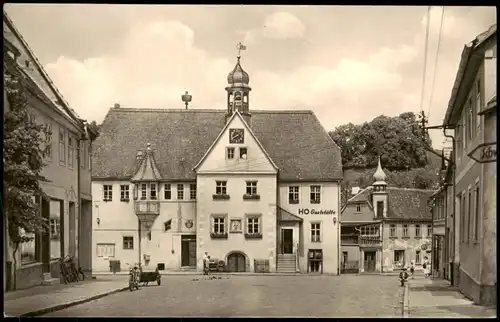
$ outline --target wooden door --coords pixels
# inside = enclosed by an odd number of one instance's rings
[[[196,241],[194,240],[190,240],[189,243],[189,266],[196,266]]]
[[[292,254],[293,252],[293,229],[282,229],[282,253],[285,254]]]
[[[365,252],[364,259],[364,268],[365,272],[373,272],[375,271],[375,267],[376,253],[374,252]]]
[[[237,254],[237,272],[245,272],[246,270],[246,262],[245,257],[241,254]]]

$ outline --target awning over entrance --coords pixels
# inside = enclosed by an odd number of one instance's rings
[[[278,206],[278,221],[281,222],[303,222],[303,219],[289,212]]]

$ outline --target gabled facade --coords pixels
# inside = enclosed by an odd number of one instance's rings
[[[138,263],[148,268],[164,270],[202,269],[204,252],[208,252],[226,271],[241,272],[290,272],[339,273],[338,215],[340,198],[339,183],[342,178],[340,150],[311,111],[259,111],[250,108],[250,96],[249,75],[242,69],[239,56],[237,64],[227,77],[227,110],[165,110],[112,108],[104,120],[100,136],[97,140],[93,170],[93,190],[95,197],[97,227],[94,231],[94,244],[97,250],[94,259],[94,271],[110,270],[110,264],[119,261],[123,270],[124,263]],[[128,186],[130,197],[126,202],[113,196]],[[150,142],[146,152],[139,152],[146,144]]]
[[[21,244],[18,254],[18,267],[10,267],[10,272],[17,274],[16,285],[18,289],[40,284],[45,280],[60,277],[58,258],[69,254],[75,256],[80,266],[90,275],[91,271],[91,232],[92,228],[91,213],[91,146],[96,134],[67,104],[50,79],[22,36],[4,12],[4,59],[10,67],[6,72],[17,76],[23,81],[29,95],[28,107],[35,121],[48,125],[50,132],[45,133],[49,150],[45,160],[47,164],[42,173],[50,182],[41,185],[48,198],[38,199],[42,215],[48,219],[50,224],[50,232],[36,237],[33,241]],[[12,276],[8,274],[8,284],[3,287],[8,289],[12,287]],[[8,250],[5,261],[12,262],[12,251]],[[11,247],[10,242],[6,241],[7,247]]]
[[[453,264],[451,269],[453,276],[452,280],[466,296],[481,304],[496,303],[496,179],[497,175],[496,164],[496,89],[497,51],[496,24],[480,35],[464,48],[443,124],[445,128],[454,129],[455,145],[454,172],[454,198],[455,206]]]
[[[435,191],[425,190],[388,187],[386,181],[386,176],[380,162],[374,174],[374,183],[350,198],[342,210],[341,219],[341,243],[342,259],[341,266],[344,273],[372,272],[390,272],[409,266],[411,262],[415,263],[416,269],[420,269],[425,257],[431,260],[432,220],[427,200]]]

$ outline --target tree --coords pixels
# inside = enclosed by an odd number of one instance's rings
[[[4,114],[4,212],[8,220],[8,233],[11,241],[14,246],[13,254],[14,267],[17,267],[16,253],[21,243],[33,240],[33,234],[47,231],[47,220],[42,217],[39,205],[35,202],[36,197],[45,197],[40,183],[49,181],[41,173],[44,166],[44,156],[47,149],[44,132],[48,133],[49,129],[45,126],[36,123],[28,108],[28,95],[21,75],[14,60],[4,56],[4,82],[6,95],[10,110]],[[14,290],[16,286],[16,278],[14,273]]]
[[[359,125],[355,125],[351,123],[337,127],[334,131],[330,132],[331,137],[341,148],[343,165],[345,169],[354,168],[366,168],[375,167],[380,156],[385,168],[392,170],[405,170],[423,167],[428,163],[425,146],[430,146],[430,137],[422,131],[417,116],[411,112],[405,112],[396,117],[378,116],[370,122],[366,122]]]

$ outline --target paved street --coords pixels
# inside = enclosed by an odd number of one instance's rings
[[[401,317],[403,288],[399,287],[396,278],[392,276],[365,276],[345,275],[340,277],[332,276],[229,276],[221,275],[221,279],[211,280],[205,276],[163,276],[161,287],[154,284],[133,292],[127,291],[108,296],[103,298],[46,315],[63,317],[80,316],[266,316],[282,317],[286,316],[351,317]]]

